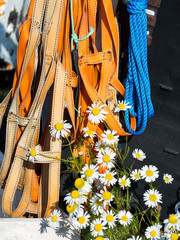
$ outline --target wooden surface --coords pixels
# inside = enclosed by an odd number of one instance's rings
[[[20,219],[5,218],[1,218],[0,221],[0,240],[49,240],[47,239],[56,240],[79,240],[79,236],[70,231],[69,228],[65,227],[63,223],[62,222],[59,228],[58,226],[58,230],[48,227],[46,227],[46,223],[44,219],[24,219],[20,218]]]

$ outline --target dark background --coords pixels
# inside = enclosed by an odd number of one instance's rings
[[[153,34],[152,45],[148,49],[149,71],[152,93],[152,100],[155,111],[155,116],[148,121],[148,125],[146,130],[142,135],[134,137],[129,141],[129,144],[131,151],[136,148],[142,149],[147,154],[147,159],[142,162],[136,162],[135,168],[141,168],[144,164],[157,166],[160,172],[160,176],[156,186],[160,184],[164,173],[169,173],[174,177],[174,181],[172,185],[167,184],[163,184],[159,189],[163,196],[162,213],[163,218],[167,217],[169,212],[170,213],[174,212],[174,206],[179,200],[180,174],[180,94],[180,14],[180,0],[162,0],[161,6],[158,12],[156,25]],[[127,43],[128,24],[127,11],[117,13],[120,21],[121,21],[122,38],[122,51],[126,53]],[[142,195],[139,194],[144,192],[144,185],[142,182],[138,187],[138,193],[141,197],[139,198],[141,201]],[[127,165],[128,167],[133,161],[131,153],[127,159]],[[123,77],[123,67],[126,65],[124,60],[122,60],[121,69],[121,77]],[[165,90],[159,86],[162,84],[168,86],[170,90]],[[168,147],[168,151],[164,150]]]

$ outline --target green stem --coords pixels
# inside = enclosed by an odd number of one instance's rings
[[[149,185],[150,189],[153,189],[153,183],[151,181]]]
[[[121,161],[124,172],[126,172],[123,159],[122,158],[120,152],[119,152],[117,147],[115,145],[115,148]]]
[[[124,162],[125,158],[127,151],[127,147],[128,137],[126,135],[126,139],[125,150],[123,156],[123,160]]]
[[[127,187],[127,198],[126,207],[128,210],[129,206],[129,187]]]
[[[118,173],[116,166],[115,169],[119,180],[120,177]]]
[[[62,171],[60,172],[61,174],[66,172],[70,172],[69,168],[68,170]]]
[[[71,154],[73,158],[75,164],[80,174],[81,170],[79,168],[79,167],[75,158],[74,157],[72,149],[71,144],[68,138],[66,136],[67,141],[68,141]]]
[[[143,218],[146,213],[150,208],[150,207],[146,209],[144,213],[144,215],[143,213],[140,221],[139,224],[139,228],[140,230],[142,219],[143,221]]]
[[[109,128],[106,122],[104,120],[104,125],[105,125],[108,130]]]
[[[127,177],[131,174],[133,166],[136,160],[137,159],[135,159],[132,164],[128,175]]]

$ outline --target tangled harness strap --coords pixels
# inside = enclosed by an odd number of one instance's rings
[[[147,119],[151,118],[154,114],[154,111],[151,99],[151,94],[149,78],[148,72],[147,55],[147,18],[145,10],[147,6],[147,0],[130,0],[127,5],[127,9],[130,14],[130,26],[129,49],[129,66],[127,79],[126,86],[125,101],[131,105],[131,109],[127,110],[125,113],[125,119],[127,128],[129,132],[135,135],[139,135],[144,132],[147,125]],[[130,126],[129,119],[129,113],[137,118],[137,131],[133,131]]]

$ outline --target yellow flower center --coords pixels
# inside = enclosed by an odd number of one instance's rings
[[[91,177],[93,174],[93,170],[92,169],[88,169],[85,171],[85,175],[88,177]]]
[[[141,158],[141,154],[137,153],[136,156],[137,159]]]
[[[140,178],[140,174],[138,172],[136,175],[135,173],[135,178],[138,179]]]
[[[95,108],[92,110],[92,114],[95,116],[99,115],[100,111],[99,108],[95,107],[97,108]]]
[[[176,224],[178,220],[176,215],[171,215],[169,218],[169,222],[172,224]]]
[[[155,202],[157,200],[157,196],[155,194],[151,194],[149,197],[150,201]]]
[[[147,176],[149,177],[153,176],[153,171],[151,170],[147,170],[146,173]]]
[[[154,237],[155,237],[157,233],[156,232],[155,230],[152,230],[150,233],[151,236]]]
[[[128,221],[128,217],[126,216],[122,216],[121,220],[122,218],[122,221],[127,222]]]
[[[170,237],[171,239],[172,240],[178,240],[178,234],[174,233],[172,233]]]
[[[80,178],[78,178],[76,179],[74,184],[77,189],[82,189],[84,187],[85,183],[84,179]]]
[[[122,180],[121,183],[121,185],[125,186],[127,183],[127,181],[126,180]]]
[[[86,223],[84,222],[86,221],[85,217],[80,217],[78,220],[80,224]]]
[[[107,191],[103,193],[103,198],[106,200],[110,200],[111,198],[111,193],[108,191]]]
[[[111,134],[108,134],[107,137],[109,140],[113,140],[114,138],[115,137]]]
[[[75,199],[79,197],[80,195],[80,194],[77,190],[73,190],[75,191],[72,191],[71,196],[74,200]]]
[[[37,154],[35,149],[33,149],[30,151],[30,155],[33,157]]]
[[[169,182],[170,179],[167,177],[165,177],[165,181],[168,182]]]
[[[75,211],[76,207],[76,205],[69,205],[69,203],[66,207],[67,212],[69,213],[73,213]]]
[[[93,135],[93,134],[92,130],[88,130],[85,132],[89,135]]]
[[[98,206],[102,206],[103,202],[102,200],[98,199],[95,201],[95,204]]]
[[[119,104],[119,109],[122,110],[125,108],[125,104]]]
[[[112,174],[106,174],[105,178],[109,181],[111,181],[113,178]]]
[[[107,163],[111,160],[109,155],[104,155],[103,161],[106,163]]]
[[[95,239],[96,240],[104,240],[104,238],[100,236]]]
[[[61,131],[63,129],[64,125],[62,123],[58,123],[55,125],[55,129],[58,131]]]
[[[102,224],[96,224],[94,228],[97,232],[101,231],[102,229]]]
[[[53,216],[52,218],[52,222],[56,222],[58,218],[57,216]]]
[[[107,215],[106,219],[108,223],[109,222],[112,222],[114,219],[113,215]]]

